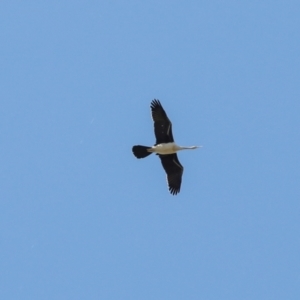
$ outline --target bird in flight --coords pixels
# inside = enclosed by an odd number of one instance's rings
[[[155,99],[151,103],[151,110],[152,118],[154,122],[154,131],[156,138],[156,142],[154,146],[150,147],[146,146],[138,145],[133,146],[132,151],[135,157],[139,158],[138,159],[147,157],[152,153],[156,153],[159,157],[161,161],[163,167],[166,173],[168,186],[169,190],[172,195],[177,195],[180,191],[181,184],[183,171],[183,167],[180,163],[177,156],[176,152],[180,150],[191,149],[196,149],[202,146],[196,146],[186,147],[178,146],[174,141],[172,130],[172,124],[168,117],[159,100]]]

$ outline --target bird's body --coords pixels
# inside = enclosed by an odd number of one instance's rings
[[[152,146],[149,150],[148,148],[148,152],[154,152],[158,154],[164,155],[169,154],[173,154],[177,152],[178,151],[188,149],[195,149],[199,147],[195,146],[189,147],[184,147],[176,145],[174,142],[169,142],[171,143],[163,143]]]
[[[167,175],[167,179],[169,190],[171,194],[175,195],[180,192],[181,183],[183,171],[183,167],[180,163],[177,156],[176,152],[181,150],[190,149],[194,149],[198,148],[197,146],[187,147],[178,146],[174,141],[172,130],[172,123],[168,118],[159,100],[154,99],[151,103],[151,108],[152,118],[154,122],[154,130],[156,138],[156,144],[151,147],[143,146],[139,145],[133,146],[132,150],[134,155],[138,158],[142,158],[146,157],[152,153],[156,153],[160,158],[164,169]]]
[[[155,152],[155,153],[163,155],[176,153],[177,149],[177,145],[173,142],[169,142],[171,143],[163,143],[152,146],[149,150],[148,148],[148,152]]]

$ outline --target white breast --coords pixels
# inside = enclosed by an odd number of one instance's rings
[[[176,153],[177,149],[175,148],[177,148],[175,143],[163,143],[152,147],[153,152],[160,154],[171,154]]]

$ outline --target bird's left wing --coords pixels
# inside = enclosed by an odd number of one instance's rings
[[[178,159],[176,152],[175,154],[163,155],[159,155],[163,167],[167,175],[167,179],[169,190],[171,194],[175,195],[180,192],[181,182],[182,181],[183,167],[180,163]]]

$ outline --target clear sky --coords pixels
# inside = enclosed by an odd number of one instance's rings
[[[5,300],[78,299],[159,299],[251,300],[300,300],[300,37],[300,1],[128,1],[0,1],[1,64],[0,157],[0,298]],[[160,160],[154,155],[138,161],[132,154],[131,147],[135,144],[151,145],[155,142],[149,102],[155,98],[160,100],[173,124],[173,132],[176,142],[181,145],[204,145],[202,149],[178,153],[184,169],[181,193],[175,197],[169,194]]]

